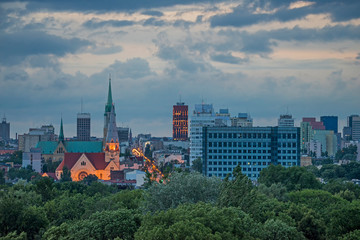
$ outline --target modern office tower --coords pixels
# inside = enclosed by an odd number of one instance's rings
[[[343,137],[345,141],[350,141],[351,139],[351,134],[352,130],[351,127],[345,126],[343,129]]]
[[[90,113],[78,113],[77,116],[77,140],[80,141],[90,141],[90,136],[91,122],[91,118]]]
[[[320,119],[321,122],[323,122],[323,126],[324,124],[326,130],[332,130],[335,132],[333,133],[338,133],[338,117],[336,116],[321,116]]]
[[[285,115],[280,115],[280,118],[278,120],[278,126],[281,127],[294,127],[294,118],[293,120],[292,115],[288,114],[283,114]]]
[[[256,180],[259,176],[261,170],[267,167],[271,164],[280,165],[287,167],[296,166],[300,166],[300,128],[292,127],[250,127],[246,128],[242,127],[221,127],[209,126],[203,128],[202,137],[204,142],[203,161],[203,173],[207,176],[216,176],[223,179],[227,174],[231,175],[235,167],[239,165],[242,167],[242,172],[248,176],[252,180]]]
[[[360,116],[358,115],[352,115],[348,117],[348,127],[352,128],[351,129],[351,140],[358,141],[360,141]]]
[[[335,156],[337,149],[337,137],[332,130],[312,130],[312,137],[309,141],[313,140],[317,141],[321,143],[321,152],[323,153],[327,153],[328,156]]]
[[[6,120],[5,116],[4,116],[1,123],[0,124],[0,139],[4,140],[5,141],[9,141],[10,139],[10,123],[8,122],[6,122]]]
[[[196,104],[192,115],[190,121],[190,165],[192,165],[192,162],[198,158],[202,159],[203,155],[202,132],[204,126],[215,126],[215,120],[216,118],[212,104],[207,104],[201,103],[203,104]]]
[[[130,132],[129,128],[125,127],[117,127],[118,134],[119,138],[119,142],[129,142],[129,134],[130,136],[129,130]]]
[[[303,150],[306,149],[306,145],[313,139],[313,130],[325,130],[325,127],[322,122],[318,122],[317,123],[316,118],[303,118],[302,122],[300,124],[301,131],[300,132],[301,149]]]
[[[175,105],[173,105],[173,140],[176,141],[186,141],[188,138],[188,106],[186,105],[182,102],[179,102]]]
[[[238,117],[232,117],[231,120],[231,126],[234,127],[252,127],[253,125],[253,120],[248,113],[238,113]]]

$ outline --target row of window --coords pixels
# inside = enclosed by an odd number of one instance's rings
[[[233,166],[241,165],[261,165],[266,166],[271,164],[271,162],[244,162],[246,161],[240,162],[224,161],[209,161],[208,164],[209,166],[218,165],[235,165]]]
[[[242,156],[242,155],[233,156],[221,155],[210,155],[209,154],[208,159],[271,159],[271,155],[259,155],[255,156],[247,155]],[[277,156],[278,159],[291,159],[296,160],[297,158],[297,156],[291,156],[288,155],[284,156]]]
[[[258,147],[256,148],[266,147],[268,148],[272,146],[271,143],[272,142],[208,142],[208,146],[211,147],[230,147],[228,148],[235,147],[243,148],[248,147]],[[278,146],[274,145],[274,147],[294,148],[297,146],[296,143],[297,142],[284,142],[282,143],[278,143]]]
[[[209,133],[208,136],[210,139],[213,138],[236,138],[263,139],[269,139],[272,137],[276,137],[276,135],[272,135],[271,133]],[[295,139],[297,138],[297,134],[295,133],[279,133],[278,135],[277,133],[277,138],[284,139]]]
[[[271,153],[271,150],[255,150],[247,149],[229,150],[223,149],[225,150],[219,149],[210,149],[209,148],[208,153],[231,153],[229,154],[236,153],[261,153],[265,154],[267,153]],[[292,154],[290,153],[296,154],[297,151],[295,150],[279,150],[276,152],[280,153],[284,153]]]
[[[232,177],[232,174],[230,173],[209,173],[208,176],[210,177],[214,176],[219,177],[225,177],[229,174],[230,177]],[[253,173],[249,173],[246,175],[250,178],[255,178],[259,177],[259,174]]]

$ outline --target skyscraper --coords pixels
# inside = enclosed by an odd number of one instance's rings
[[[91,121],[90,113],[78,113],[77,116],[77,140],[80,141],[90,141],[90,137]]]
[[[173,105],[173,140],[178,141],[184,141],[188,139],[188,106],[186,105],[182,102],[178,102],[177,105]]]
[[[360,141],[360,116],[358,115],[352,115],[348,117],[348,125],[351,129],[351,139],[355,141]]]
[[[324,125],[326,130],[333,130],[335,134],[336,133],[338,132],[338,117],[336,116],[321,116],[320,119],[321,123],[322,121]]]
[[[4,116],[1,123],[0,124],[0,138],[1,138],[6,141],[9,141],[10,139],[10,123],[6,122],[6,120],[5,116]]]

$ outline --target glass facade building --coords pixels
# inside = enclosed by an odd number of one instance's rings
[[[252,180],[256,180],[259,176],[261,170],[267,167],[271,164],[277,165],[281,165],[285,167],[300,166],[300,128],[294,127],[203,127],[203,173],[207,176],[216,176],[222,179],[225,178],[227,174],[231,175],[235,167],[239,165],[242,167],[242,172]]]

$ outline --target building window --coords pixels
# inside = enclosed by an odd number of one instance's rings
[[[81,163],[82,166],[85,166],[86,164],[85,160],[84,162],[83,160]]]

